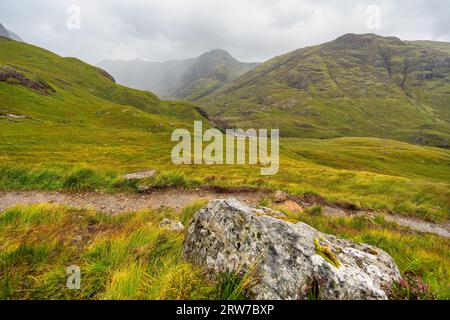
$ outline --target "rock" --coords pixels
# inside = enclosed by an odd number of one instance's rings
[[[154,176],[156,172],[156,170],[144,170],[146,171],[141,171],[124,175],[123,178],[127,180],[139,180],[147,178],[150,178]]]
[[[81,235],[78,236],[73,239],[73,240],[77,242],[79,242],[83,241],[83,236]]]
[[[56,92],[43,78],[36,76],[33,78],[19,71],[15,68],[8,66],[0,66],[0,81],[8,81],[11,83],[16,83],[28,88],[39,92],[39,93],[47,95]]]
[[[282,202],[277,205],[276,209],[281,210],[287,210],[291,212],[297,213],[305,211],[303,210],[305,209],[296,202],[291,200],[287,200],[283,202]]]
[[[189,227],[183,250],[183,254],[186,259],[216,274],[226,272],[252,275],[252,285],[248,288],[250,297],[257,299],[306,299],[313,293],[321,299],[388,299],[387,290],[393,283],[402,280],[398,268],[391,257],[386,252],[366,244],[359,244],[322,233],[303,223],[293,223],[275,218],[276,214],[266,215],[270,209],[251,207],[234,199],[213,200],[196,214]]]
[[[100,72],[100,74],[109,80],[114,83],[116,83],[116,82],[113,76],[103,69],[98,67],[95,68]]]
[[[165,218],[164,218],[160,224],[160,226],[171,231],[183,231],[184,229],[184,225],[179,221],[172,220]]]
[[[153,188],[151,186],[147,186],[143,185],[142,186],[138,186],[138,193],[147,193],[151,191],[152,191]]]
[[[276,190],[274,194],[274,201],[277,202],[283,202],[287,200],[288,200],[288,195],[284,192],[280,190]]]

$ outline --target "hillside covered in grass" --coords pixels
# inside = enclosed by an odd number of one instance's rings
[[[281,144],[281,158],[280,171],[276,176],[265,177],[259,176],[259,167],[246,165],[224,166],[174,166],[169,155],[175,143],[170,141],[171,131],[177,127],[192,129],[193,119],[203,119],[205,128],[210,125],[189,102],[162,101],[150,92],[135,90],[118,85],[103,71],[73,58],[63,58],[40,48],[2,38],[0,42],[0,66],[3,79],[0,83],[0,190],[35,189],[79,191],[98,190],[112,192],[125,189],[136,192],[140,186],[123,181],[122,174],[152,168],[159,170],[159,175],[146,183],[157,186],[184,187],[196,187],[200,185],[261,187],[284,190],[294,195],[317,194],[331,202],[348,202],[362,208],[388,210],[404,215],[414,216],[433,221],[448,221],[450,209],[448,172],[450,167],[449,150],[415,146],[390,140],[355,138],[328,140],[282,139]]]
[[[103,128],[127,130],[134,129],[144,132],[163,132],[178,126],[182,126],[190,120],[203,118],[188,104],[160,100],[157,96],[150,92],[131,89],[116,84],[114,79],[103,70],[86,64],[75,58],[64,58],[43,49],[30,45],[10,40],[6,38],[0,38],[0,114],[2,118],[2,123],[17,123],[18,119],[27,119],[28,127],[39,126],[48,130],[49,126],[63,127],[68,131],[80,129]]]
[[[430,41],[403,41],[394,37],[383,37],[372,34],[359,35],[347,34],[333,41],[320,45],[301,49],[273,58],[202,100],[202,107],[215,119],[230,126],[280,128],[282,135],[293,137],[326,138],[348,136],[366,136],[401,140],[411,143],[446,147],[450,147],[450,44]]]

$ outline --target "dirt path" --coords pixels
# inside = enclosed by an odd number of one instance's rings
[[[413,230],[423,233],[429,233],[438,235],[443,237],[450,238],[450,223],[441,224],[429,222],[414,218],[397,215],[378,212],[367,211],[365,210],[359,211],[359,210],[350,212],[340,208],[329,206],[324,206],[323,209],[324,214],[331,217],[359,216],[369,216],[374,217],[377,215],[382,215],[386,221],[395,223],[401,226],[407,227]]]
[[[207,190],[178,190],[168,189],[166,190],[156,190],[149,193],[141,194],[121,193],[121,194],[85,193],[69,193],[37,191],[22,191],[0,192],[0,212],[9,207],[20,204],[28,205],[42,203],[53,203],[78,208],[92,209],[109,214],[115,214],[125,212],[131,212],[143,209],[157,209],[168,208],[179,210],[187,206],[197,200],[210,200],[216,198],[224,198],[233,197],[253,203],[258,203],[267,193],[263,191],[233,192],[219,192]]]
[[[272,196],[271,192],[267,190],[249,190],[241,189],[233,191],[227,190],[206,189],[191,190],[165,189],[163,190],[154,190],[148,193],[140,194],[123,193],[119,194],[87,193],[71,193],[36,191],[14,191],[0,192],[0,212],[12,206],[23,204],[28,205],[42,203],[51,203],[78,208],[92,209],[109,214],[114,214],[137,211],[143,209],[157,209],[170,208],[178,211],[195,201],[200,200],[208,201],[217,198],[226,198],[233,197],[256,205],[260,200]],[[432,233],[443,237],[450,238],[450,223],[442,224],[432,223],[399,215],[383,214],[386,220],[422,233]],[[366,211],[351,211],[337,206],[322,205],[324,214],[331,217],[339,217],[359,215],[373,216],[383,213]],[[313,205],[300,202],[301,206]]]

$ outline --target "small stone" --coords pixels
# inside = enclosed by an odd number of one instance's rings
[[[184,230],[184,226],[180,221],[172,220],[165,218],[161,221],[160,226],[171,231],[175,231],[177,232],[182,231]]]
[[[280,190],[276,190],[274,194],[274,201],[280,203],[278,202],[283,202],[287,200],[288,200],[288,195],[284,192]]]
[[[126,180],[140,180],[153,177],[155,175],[156,171],[157,170],[144,170],[146,171],[141,171],[124,175],[123,178]]]
[[[150,191],[151,189],[151,187],[147,186],[139,186],[138,188],[138,192],[141,193],[146,193]]]
[[[299,213],[305,211],[303,210],[305,209],[296,202],[291,200],[287,200],[278,204],[276,209],[283,210],[285,210],[296,213]]]

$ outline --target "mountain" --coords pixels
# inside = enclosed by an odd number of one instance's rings
[[[237,60],[224,50],[217,49],[208,52],[196,58],[183,60],[160,62],[149,62],[141,60],[124,61],[114,60],[105,60],[98,65],[109,72],[122,84],[139,89],[150,90],[162,97],[195,100],[203,97],[226,84],[236,79],[241,75],[257,66],[259,63],[245,63]]]
[[[0,23],[0,36],[1,36],[5,37],[10,38],[10,35],[7,29]]]
[[[9,30],[10,37],[13,41],[14,40],[18,41],[23,42],[23,40],[20,36],[13,32]]]
[[[18,35],[13,32],[8,30],[0,23],[0,36],[6,37],[11,39],[14,40],[23,42],[23,40]]]
[[[333,41],[320,45],[305,48],[271,59],[200,101],[202,108],[218,123],[246,128],[269,127],[279,128],[283,136],[322,138],[349,136],[366,136],[396,139],[416,143],[445,147],[450,147],[450,43],[426,41],[403,41],[394,37],[383,37],[372,34],[346,34]]]

